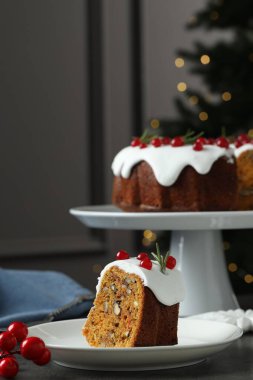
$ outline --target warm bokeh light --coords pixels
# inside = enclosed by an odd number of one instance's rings
[[[179,92],[183,92],[187,90],[187,86],[185,82],[180,82],[177,84],[177,88]]]
[[[200,59],[201,63],[205,65],[210,63],[210,57],[207,55],[205,54],[201,56]]]
[[[244,281],[248,284],[252,283],[253,281],[253,276],[250,274],[246,274],[244,277]]]
[[[225,101],[230,101],[232,97],[231,93],[227,91],[222,94],[222,99]]]
[[[228,270],[231,272],[236,272],[238,269],[238,267],[236,263],[231,262],[231,263],[228,264]]]
[[[199,100],[198,97],[193,95],[194,96],[190,96],[189,98],[189,102],[193,105],[194,105],[198,104]]]
[[[156,233],[152,233],[152,235],[149,240],[152,242],[157,240],[157,236]]]
[[[253,62],[253,53],[250,53],[248,57],[249,61],[252,62]]]
[[[205,112],[203,111],[199,113],[199,118],[201,121],[205,121],[208,120],[208,114]]]
[[[179,57],[178,58],[177,57],[175,61],[175,65],[178,69],[179,68],[183,67],[185,63],[183,58]]]
[[[159,128],[160,124],[159,120],[157,119],[152,119],[150,123],[151,127],[154,129],[155,129]]]
[[[146,230],[143,232],[143,236],[147,239],[148,239],[152,238],[153,232],[150,230]]]

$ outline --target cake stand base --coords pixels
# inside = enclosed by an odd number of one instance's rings
[[[184,316],[202,313],[210,311],[226,310],[238,308],[239,304],[233,292],[230,282],[226,266],[223,249],[221,231],[217,230],[188,230],[186,231],[172,231],[170,251],[173,256],[177,259],[177,268],[182,271],[185,284],[186,284],[186,294],[185,299],[180,305],[180,315]]]

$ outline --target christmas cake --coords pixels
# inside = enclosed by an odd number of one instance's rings
[[[119,251],[117,260],[107,265],[101,273],[97,287],[97,294],[94,303],[83,329],[83,334],[90,345],[98,347],[130,347],[164,345],[172,345],[177,344],[177,330],[179,303],[184,299],[184,290],[180,272],[175,268],[176,260],[171,256],[155,255],[158,261],[149,259],[147,253],[142,253],[135,258],[130,258],[126,251]]]
[[[236,158],[237,164],[238,191],[238,193],[236,205],[236,209],[241,210],[253,210],[253,144],[247,134],[240,134],[237,138],[234,145],[234,153]]]
[[[171,140],[167,138],[155,138],[144,144],[141,139],[135,138],[130,145],[119,152],[113,160],[112,167],[114,178],[112,200],[113,204],[126,211],[220,211],[233,209],[235,205],[237,190],[236,163],[232,151],[226,138],[221,137],[213,141],[201,137],[195,140],[194,144],[187,143],[187,139],[179,136]]]

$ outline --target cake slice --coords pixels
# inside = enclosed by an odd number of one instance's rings
[[[97,293],[93,307],[90,312],[83,328],[83,334],[91,346],[100,347],[128,347],[170,345],[177,344],[177,330],[179,306],[179,302],[183,300],[184,296],[184,290],[180,272],[176,269],[161,268],[161,265],[156,261],[152,261],[146,256],[143,261],[136,258],[127,258],[123,260],[117,260],[107,265],[103,270],[99,279],[97,287]],[[175,259],[170,256],[170,258],[173,263],[170,267],[174,267]]]

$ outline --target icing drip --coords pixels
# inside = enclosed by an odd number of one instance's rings
[[[182,279],[180,270],[175,269],[171,270],[167,269],[166,270],[165,274],[160,272],[160,266],[154,261],[152,261],[153,265],[151,270],[148,270],[139,266],[140,262],[137,258],[131,258],[126,260],[117,260],[112,262],[105,266],[100,275],[98,279],[97,292],[100,290],[100,286],[102,278],[104,274],[107,270],[113,266],[116,266],[128,273],[133,273],[139,276],[143,280],[143,284],[152,290],[158,301],[165,305],[170,306],[182,301],[184,298],[185,293]]]
[[[143,149],[136,147],[134,148],[130,146],[123,149],[115,156],[112,165],[112,169],[115,176],[120,176],[124,178],[129,178],[133,167],[141,161],[145,161],[150,165],[159,184],[165,186],[170,186],[176,181],[181,172],[186,166],[190,165],[200,174],[207,174],[210,170],[215,161],[222,157],[226,158],[228,163],[233,163],[233,149],[227,149],[218,147],[214,145],[205,145],[203,150],[197,152],[193,150],[192,145],[187,145],[180,147],[162,146],[158,148],[149,145],[147,148]]]
[[[249,150],[253,150],[253,144],[249,143],[250,144],[245,144],[238,148],[235,148],[233,145],[234,150],[234,154],[237,159],[240,155],[242,153]]]

